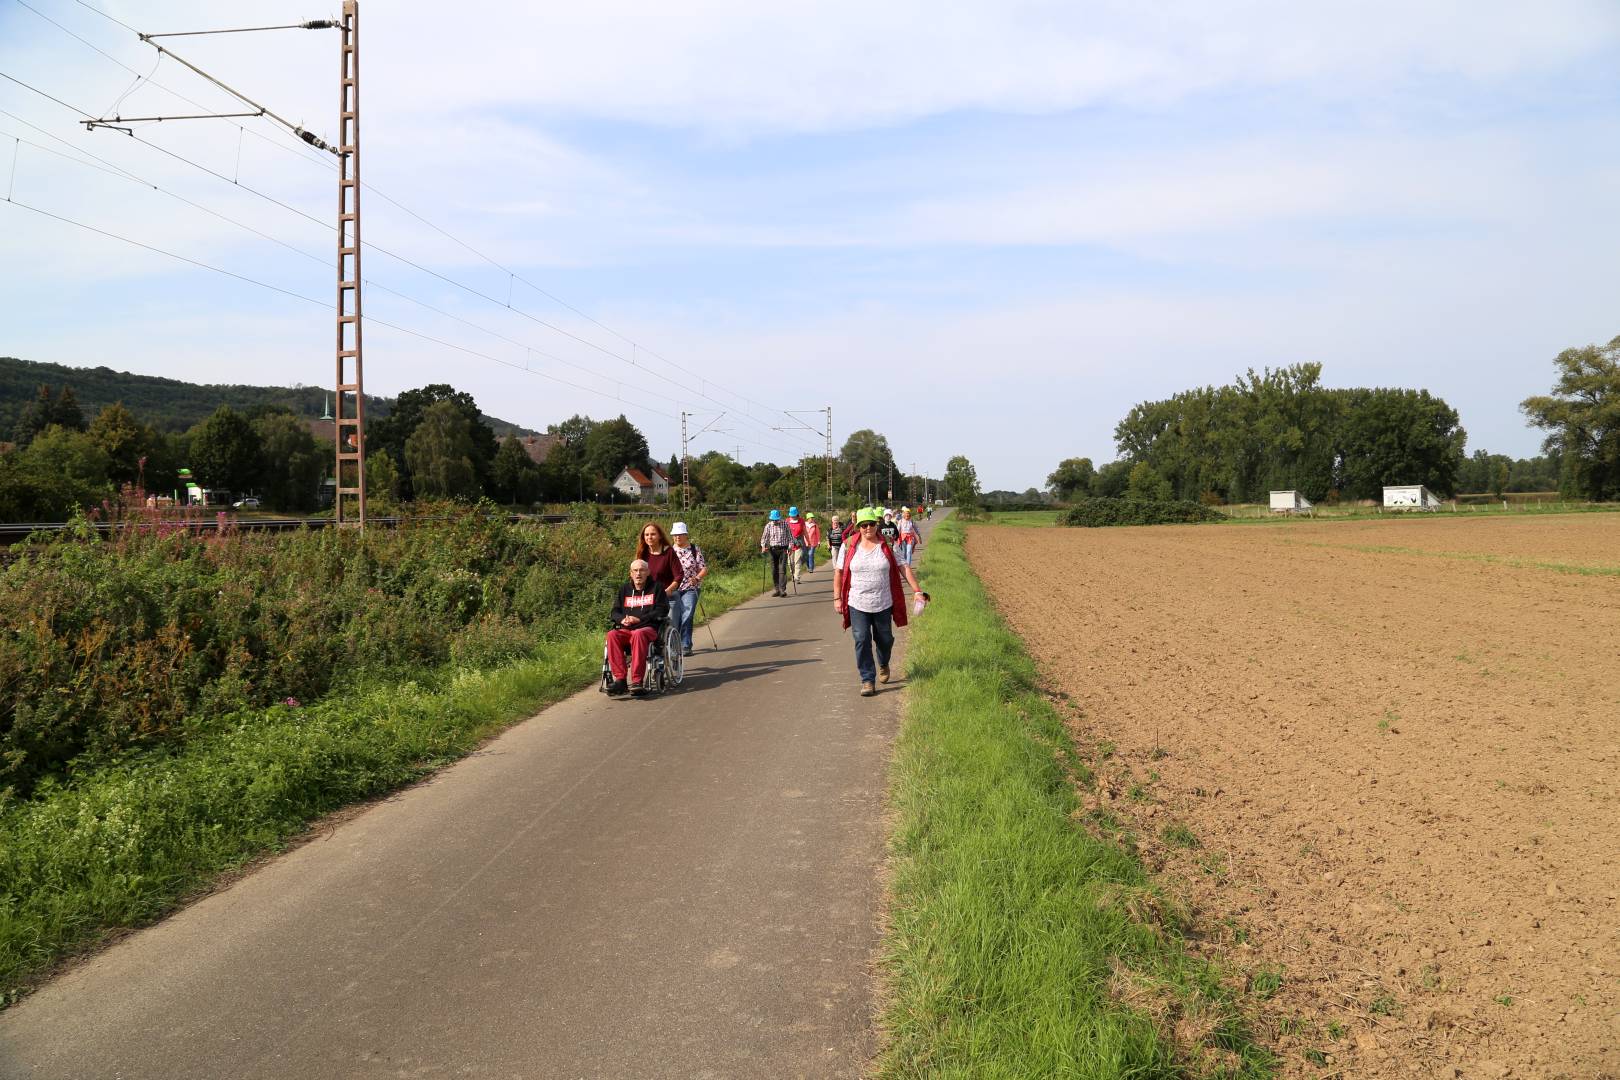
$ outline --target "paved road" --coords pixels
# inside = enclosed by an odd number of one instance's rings
[[[830,605],[830,572],[822,568],[790,599],[758,598],[712,624],[720,646],[692,657],[686,686],[661,700],[615,702],[590,690],[548,709],[430,781],[375,806],[223,891],[120,943],[0,1015],[0,1077],[76,1080],[429,1077],[856,1077],[874,1050],[871,966],[877,950],[884,777],[901,694],[860,699],[850,646]]]

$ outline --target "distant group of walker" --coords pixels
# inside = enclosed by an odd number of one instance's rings
[[[784,597],[815,569],[819,549],[825,540],[834,574],[834,608],[853,637],[861,697],[874,696],[878,683],[889,683],[894,627],[908,625],[901,578],[911,587],[915,613],[920,613],[929,598],[920,588],[913,569],[921,546],[919,521],[931,517],[932,506],[895,510],[868,506],[852,512],[848,525],[842,515],[834,512],[824,533],[813,512],[802,515],[795,505],[786,511],[771,509],[760,539],[760,553],[769,559],[773,597]],[[627,581],[617,592],[605,641],[601,688],[611,697],[642,696],[677,686],[684,677],[684,658],[694,655],[693,632],[708,564],[700,548],[692,541],[686,523],[676,521],[667,535],[656,521],[643,527]]]

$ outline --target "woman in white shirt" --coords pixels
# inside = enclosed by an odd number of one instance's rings
[[[875,681],[888,682],[890,678],[889,664],[893,645],[893,627],[907,625],[907,615],[900,584],[902,573],[915,595],[922,593],[910,565],[900,565],[889,545],[878,535],[879,516],[876,510],[867,506],[856,513],[857,538],[846,539],[834,568],[835,609],[843,618],[844,627],[852,630],[862,697],[876,694]],[[876,649],[876,666],[873,660],[873,645]]]

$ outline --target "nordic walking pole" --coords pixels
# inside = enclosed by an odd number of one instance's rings
[[[711,643],[716,652],[718,650],[718,645],[709,622],[709,618],[701,603],[701,599],[698,600],[698,609],[705,621],[705,626],[711,637]]]

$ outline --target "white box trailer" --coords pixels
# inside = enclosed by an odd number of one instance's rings
[[[1296,490],[1270,491],[1269,496],[1269,505],[1272,513],[1307,513],[1313,509],[1312,503]]]
[[[1405,485],[1403,486],[1384,486],[1383,491],[1383,507],[1391,509],[1417,509],[1427,511],[1434,511],[1441,508],[1443,502],[1423,485]]]

